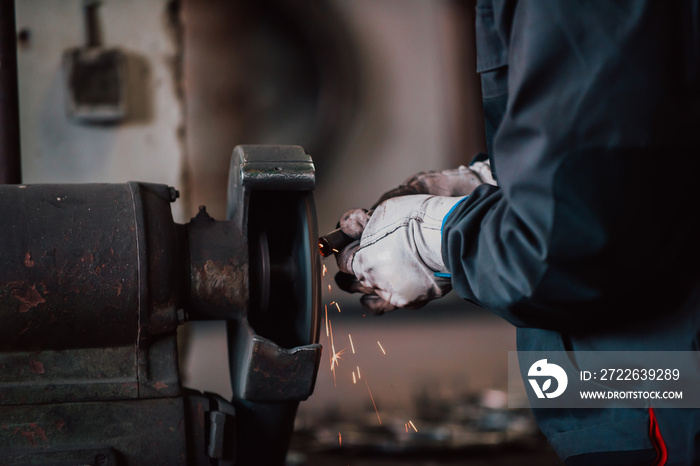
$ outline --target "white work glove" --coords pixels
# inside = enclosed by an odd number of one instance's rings
[[[376,313],[382,313],[398,308],[419,308],[431,300],[441,297],[451,290],[451,282],[442,258],[442,242],[441,231],[443,220],[453,207],[464,198],[427,195],[405,195],[385,200],[371,214],[359,209],[346,213],[340,222],[343,229],[350,224],[355,229],[362,228],[360,240],[349,245],[336,256],[339,268],[346,275],[336,278],[340,287],[348,292],[363,292],[362,305]]]
[[[401,185],[383,194],[375,204],[374,208],[388,199],[400,196],[418,194],[430,194],[440,196],[465,196],[469,194],[478,186],[485,183],[497,185],[492,176],[489,160],[472,163],[469,167],[461,166],[457,168],[438,171],[421,172],[411,177]]]

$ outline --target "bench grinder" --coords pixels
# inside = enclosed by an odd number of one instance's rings
[[[321,354],[318,342],[321,274],[312,190],[315,180],[313,160],[298,146],[239,146],[234,149],[229,175],[227,221],[212,220],[204,208],[186,225],[174,223],[170,207],[178,195],[174,188],[150,183],[0,185],[0,464],[7,465],[284,465],[298,403],[312,394]],[[189,320],[226,320],[228,335],[228,354],[211,354],[212,358],[228,358],[234,400],[181,387],[176,336],[178,326]]]

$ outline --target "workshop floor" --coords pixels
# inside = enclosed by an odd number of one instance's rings
[[[404,455],[362,454],[324,452],[304,454],[298,458],[302,461],[289,466],[447,466],[520,466],[527,465],[550,466],[562,466],[563,462],[550,449],[546,448],[541,450],[533,451],[513,449],[494,451],[475,451],[450,453],[446,452],[442,453],[438,452]]]

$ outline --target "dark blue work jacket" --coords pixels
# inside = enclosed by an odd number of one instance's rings
[[[443,228],[443,257],[452,274],[453,288],[465,299],[490,309],[518,327],[518,350],[697,350],[700,325],[700,241],[698,226],[700,179],[700,7],[698,1],[479,0],[477,7],[477,62],[481,76],[489,154],[500,187],[482,185],[452,212]],[[691,409],[585,409],[535,410],[540,428],[567,464],[592,464],[590,458],[608,454],[609,464],[700,464],[700,411]],[[659,436],[650,435],[650,414],[656,416]]]

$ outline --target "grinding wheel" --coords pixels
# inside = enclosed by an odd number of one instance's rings
[[[314,166],[310,157],[298,146],[237,146],[234,150],[229,176],[227,219],[242,228],[247,246],[247,304],[244,314],[227,322],[230,371],[237,425],[236,434],[236,464],[284,464],[298,404],[312,394],[321,357],[321,347],[319,343],[321,292],[321,267],[317,241],[317,227],[312,193],[315,182]]]
[[[257,333],[287,348],[318,341],[319,318],[316,297],[319,292],[320,274],[317,247],[316,219],[311,192],[302,192],[259,191],[251,194],[248,225],[250,276],[250,303],[248,320]]]

